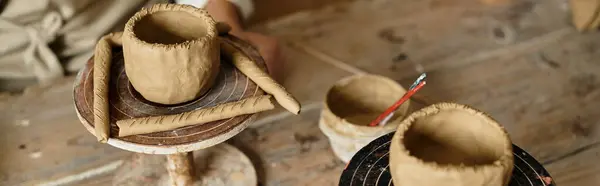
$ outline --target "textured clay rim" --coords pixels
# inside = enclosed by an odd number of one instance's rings
[[[140,45],[145,46],[160,48],[167,50],[178,48],[188,48],[188,46],[195,44],[200,44],[209,42],[209,41],[217,39],[218,33],[216,26],[216,22],[209,14],[206,10],[197,8],[190,5],[178,4],[156,4],[149,8],[143,8],[127,21],[124,30],[125,37],[131,38],[131,41],[135,42]],[[180,43],[169,44],[155,43],[149,43],[138,38],[134,32],[134,29],[133,29],[140,20],[149,15],[160,12],[178,12],[176,11],[186,12],[200,20],[205,22],[207,31],[207,35],[203,37],[185,41]]]
[[[471,171],[481,169],[496,167],[502,168],[502,165],[513,164],[513,154],[512,143],[505,129],[501,126],[491,117],[485,113],[466,105],[442,102],[424,108],[411,114],[400,123],[396,132],[392,140],[391,145],[395,146],[399,153],[407,157],[414,162],[421,164],[431,169],[437,170],[456,171]],[[446,164],[439,164],[436,162],[426,162],[419,158],[410,155],[404,145],[401,145],[404,135],[410,128],[416,119],[437,113],[446,109],[459,109],[467,112],[475,116],[477,116],[485,120],[487,124],[497,129],[505,139],[504,141],[505,145],[503,149],[503,154],[492,163],[466,166],[462,165]]]
[[[398,83],[386,77],[377,75],[367,74],[360,75],[355,75],[344,78],[338,81],[327,91],[324,101],[323,112],[331,116],[335,117],[336,121],[340,121],[333,124],[326,124],[334,129],[341,127],[350,127],[358,129],[367,133],[379,132],[383,130],[391,128],[391,129],[396,128],[399,122],[392,122],[401,120],[401,118],[397,118],[396,120],[390,121],[387,125],[383,126],[377,126],[373,127],[355,124],[345,120],[333,112],[329,106],[329,96],[332,92],[335,87],[343,86],[347,85],[351,83],[355,80],[367,78],[375,79],[391,86],[395,89],[401,90],[403,94],[407,90]],[[402,104],[397,112],[402,114],[403,118],[407,117],[410,104],[411,100],[409,99],[403,104]],[[393,104],[393,102],[389,105]],[[336,126],[330,126],[334,125]]]

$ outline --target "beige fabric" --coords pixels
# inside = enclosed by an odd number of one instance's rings
[[[58,77],[63,76],[65,67],[68,71],[75,71],[81,68],[92,54],[94,46],[100,37],[111,31],[116,26],[124,25],[125,21],[149,0],[104,0],[100,1],[94,0],[9,0],[3,12],[0,12],[0,40],[2,44],[0,48],[0,78],[37,79],[40,83],[48,82]]]

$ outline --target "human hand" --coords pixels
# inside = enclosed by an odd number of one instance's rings
[[[282,80],[283,58],[281,54],[280,47],[279,43],[277,39],[273,37],[254,32],[240,32],[236,33],[231,33],[234,35],[249,42],[251,44],[256,47],[266,64],[269,73],[273,79],[279,82]]]
[[[263,58],[267,66],[268,71],[272,78],[279,82],[281,81],[282,76],[281,72],[283,68],[283,59],[280,52],[280,47],[276,38],[262,34],[254,32],[245,31],[243,26],[241,23],[239,14],[236,6],[229,1],[225,0],[209,0],[206,6],[206,9],[213,18],[218,21],[229,25],[229,34],[233,35],[248,42],[257,48],[260,54]]]

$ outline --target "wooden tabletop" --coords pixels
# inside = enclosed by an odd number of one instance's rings
[[[600,153],[600,106],[599,53],[600,32],[580,34],[568,22],[569,12],[562,0],[540,1],[521,1],[515,6],[501,8],[479,5],[477,0],[428,0],[418,1],[396,0],[356,0],[307,12],[302,12],[272,21],[254,31],[278,37],[285,62],[283,85],[303,104],[303,112],[296,116],[284,115],[273,109],[271,116],[253,123],[264,123],[260,127],[247,129],[230,140],[254,161],[261,185],[338,185],[340,175],[345,166],[333,153],[327,139],[318,128],[319,106],[327,90],[338,80],[355,72],[346,67],[386,76],[409,86],[419,74],[413,67],[415,62],[421,63],[428,74],[428,84],[419,92],[431,98],[467,104],[490,114],[506,128],[514,142],[533,156],[547,169],[555,182],[561,186],[575,186],[596,185],[600,182],[600,162],[596,161]],[[96,141],[95,137],[84,129],[76,116],[71,95],[73,78],[55,82],[52,86],[29,89],[24,95],[6,97],[0,104],[0,133],[3,137],[0,142],[6,148],[2,155],[5,160],[0,165],[0,185],[34,185],[42,183],[69,183],[73,185],[106,185],[111,182],[117,168],[131,153]],[[511,44],[496,41],[503,37],[503,41],[514,39]],[[515,32],[509,32],[510,24],[516,24]],[[88,179],[77,183],[76,175]]]

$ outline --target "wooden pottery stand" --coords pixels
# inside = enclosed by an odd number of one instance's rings
[[[214,85],[209,92],[197,99],[189,102],[176,105],[162,105],[145,100],[131,85],[124,70],[123,54],[120,49],[113,49],[113,57],[109,87],[110,123],[110,137],[107,143],[115,147],[136,153],[130,161],[126,161],[117,172],[113,181],[115,185],[253,185],[257,185],[256,173],[252,164],[246,156],[235,147],[222,143],[245,129],[255,118],[257,114],[243,115],[223,120],[186,127],[168,131],[122,137],[117,137],[119,129],[116,124],[116,120],[150,116],[170,115],[239,100],[246,98],[265,94],[258,86],[234,67],[229,61],[230,57],[222,54],[221,70]],[[77,76],[74,87],[74,97],[75,107],[80,120],[88,131],[94,135],[93,114],[93,56]],[[258,53],[252,46],[232,36],[221,36],[222,42],[229,43],[245,54],[266,70],[264,62]]]

